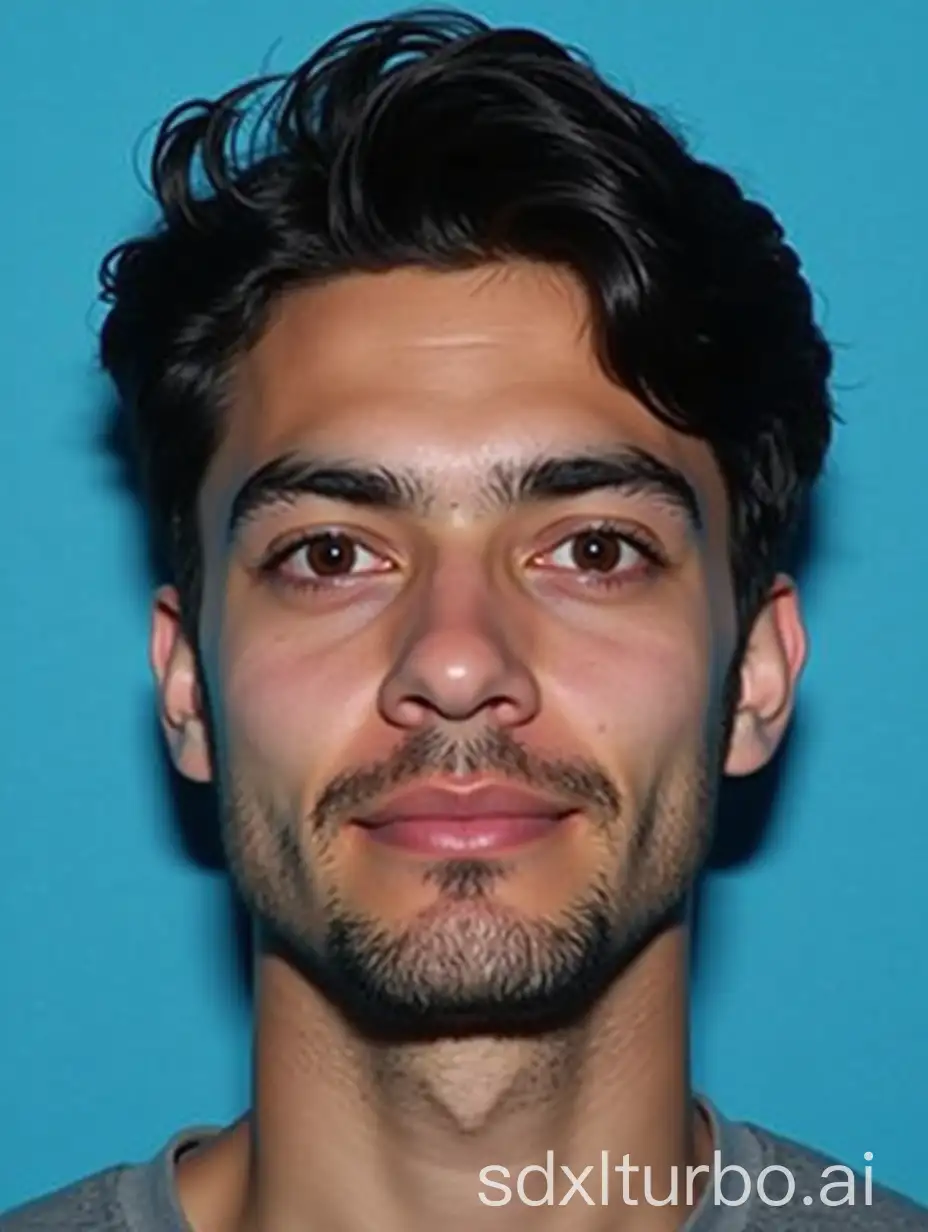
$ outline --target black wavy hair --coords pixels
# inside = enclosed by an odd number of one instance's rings
[[[188,628],[195,631],[200,598],[201,558],[194,513],[199,486],[221,434],[227,374],[260,335],[271,307],[288,289],[349,273],[417,266],[450,270],[511,258],[557,263],[574,271],[588,292],[597,353],[605,371],[672,427],[706,440],[718,462],[730,498],[732,580],[741,626],[753,619],[781,563],[807,494],[822,467],[832,433],[831,351],[815,322],[810,291],[778,220],[723,171],[696,158],[657,115],[609,85],[585,57],[532,30],[494,28],[463,12],[425,9],[353,26],[326,43],[291,74],[252,80],[213,101],[194,100],[173,110],[159,130],[150,175],[161,216],[156,230],[115,247],[101,266],[102,297],[110,305],[101,333],[101,361],[116,386],[155,525],[167,551]]]

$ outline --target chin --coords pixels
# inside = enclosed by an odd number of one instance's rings
[[[602,887],[564,909],[544,916],[518,911],[487,890],[486,874],[459,868],[453,894],[449,889],[407,921],[386,924],[353,911],[331,910],[322,945],[310,946],[293,936],[282,942],[287,958],[367,1037],[407,1041],[478,1035],[525,1035],[564,1028],[581,1019],[600,999],[665,920],[649,912],[633,920],[617,921],[615,898]]]

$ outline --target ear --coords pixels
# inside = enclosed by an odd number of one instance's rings
[[[740,693],[732,724],[724,773],[734,776],[748,775],[762,768],[771,760],[782,739],[793,711],[797,684],[807,656],[807,639],[801,615],[796,585],[789,577],[779,575],[751,630],[740,671]]]
[[[172,760],[178,771],[191,780],[206,782],[213,778],[207,725],[195,654],[184,632],[177,591],[172,587],[160,587],[156,593],[153,605],[150,642],[150,660],[158,685],[160,718]]]

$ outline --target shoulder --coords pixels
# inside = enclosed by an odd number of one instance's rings
[[[119,1193],[119,1182],[129,1165],[120,1164],[94,1174],[0,1214],[0,1232],[129,1232]]]
[[[863,1161],[857,1169],[823,1153],[755,1125],[748,1127],[761,1146],[763,1165],[758,1175],[765,1192],[755,1189],[758,1230],[791,1227],[815,1229],[858,1229],[862,1232],[928,1232],[928,1210],[898,1192],[882,1185],[874,1178],[872,1166]]]
[[[189,1232],[177,1195],[175,1166],[180,1154],[220,1131],[218,1126],[201,1125],[181,1129],[150,1158],[141,1162],[117,1164],[0,1214],[0,1232],[161,1232]]]

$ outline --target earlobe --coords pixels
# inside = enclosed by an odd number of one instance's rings
[[[150,660],[158,687],[160,719],[172,760],[180,773],[192,780],[206,782],[213,778],[207,725],[195,654],[184,631],[176,588],[164,586],[158,589],[153,602],[150,644]]]
[[[782,740],[794,708],[796,687],[807,656],[807,638],[801,615],[796,585],[789,577],[779,576],[753,625],[741,667],[740,695],[732,724],[724,773],[734,776],[748,775],[762,768],[771,760]]]

